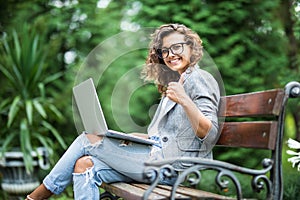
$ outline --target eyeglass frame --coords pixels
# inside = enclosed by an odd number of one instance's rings
[[[164,59],[168,57],[169,55],[170,50],[171,50],[172,54],[177,55],[181,54],[184,50],[184,49],[183,45],[186,44],[188,44],[188,42],[180,42],[182,43],[177,43],[173,44],[169,47],[167,47],[161,48],[156,50],[157,56],[162,59]],[[176,52],[177,53],[173,52],[173,51],[172,47],[175,45],[179,45],[180,44],[182,49],[180,53]],[[162,49],[167,50],[167,53],[165,57],[162,56],[163,52],[162,50],[164,50]]]

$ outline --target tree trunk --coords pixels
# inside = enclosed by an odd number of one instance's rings
[[[298,62],[299,64],[298,58],[299,50],[297,40],[294,33],[294,29],[295,23],[293,15],[294,13],[293,9],[295,9],[293,4],[294,0],[281,0],[281,13],[282,22],[288,41],[287,55],[288,57],[288,66],[292,74],[292,72],[299,75],[299,70],[297,66]],[[299,104],[295,104],[296,108],[291,111],[296,123],[296,138],[299,142],[300,140],[300,116],[299,109],[300,111],[300,106]]]
[[[295,120],[296,128],[296,134],[297,132],[296,136],[296,140],[299,141],[300,141],[300,133],[299,135],[300,131],[300,113],[299,112],[295,112],[293,113],[292,113]]]

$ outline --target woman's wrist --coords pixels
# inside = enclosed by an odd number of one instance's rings
[[[188,95],[184,95],[184,97],[183,95],[181,99],[180,97],[180,101],[178,98],[178,102],[183,108],[184,106],[184,108],[189,106],[190,105],[194,103]]]

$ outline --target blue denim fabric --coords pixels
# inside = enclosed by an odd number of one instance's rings
[[[109,167],[108,165],[98,159],[94,157],[91,157],[91,158],[93,162],[94,166],[83,173],[73,173],[74,195],[74,199],[79,200],[87,200],[85,199],[94,200],[98,200],[100,197],[99,188],[98,188],[102,183],[103,182],[107,183],[116,182],[130,182],[134,181],[130,178],[123,175]]]
[[[75,199],[99,199],[99,191],[98,187],[104,182],[108,183],[121,181],[126,182],[134,181],[144,182],[143,178],[144,162],[148,159],[151,148],[149,146],[132,143],[125,143],[124,141],[104,137],[103,140],[92,145],[83,133],[77,137],[44,180],[43,182],[46,187],[55,194],[59,194],[71,183],[73,178],[74,184],[74,191]],[[74,167],[76,160],[85,155],[90,155],[94,164],[92,168],[81,174],[77,173],[73,173]]]
[[[151,149],[150,146],[143,145],[135,143],[124,143],[117,139],[108,138],[104,137],[102,143],[98,145],[91,148],[87,149],[87,154],[95,157],[105,163],[113,169],[126,176],[131,178],[136,181],[142,182],[144,181],[143,176],[144,166],[144,162],[149,159]]]
[[[57,194],[59,194],[71,183],[72,179],[72,175],[74,168],[75,163],[78,159],[84,155],[86,155],[85,152],[85,148],[82,147],[85,147],[88,143],[88,141],[85,135],[81,134],[81,135],[77,137],[64,154],[56,164],[49,174],[47,175],[43,181],[43,182],[47,189],[49,189],[52,193]]]
[[[108,183],[119,182],[133,182],[134,180],[118,172],[110,167],[106,164],[95,157],[91,156],[94,166],[89,169],[83,173],[73,173],[74,191],[74,200],[100,200],[99,186],[101,186],[102,182]],[[160,178],[161,176],[160,184],[172,185],[176,182],[176,177],[169,179],[164,179],[161,173]]]

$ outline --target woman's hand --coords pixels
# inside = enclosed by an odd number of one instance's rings
[[[186,93],[183,87],[184,77],[184,73],[183,73],[180,78],[178,82],[170,82],[168,85],[166,92],[166,96],[171,100],[179,104],[183,104],[187,98],[189,98]]]
[[[196,135],[200,138],[204,138],[206,136],[212,125],[211,121],[203,115],[203,114],[200,110],[196,105],[186,93],[183,87],[184,77],[184,73],[183,73],[180,78],[178,82],[170,82],[167,89],[166,94],[167,97],[171,100],[181,105],[184,109],[189,119],[194,130]]]

